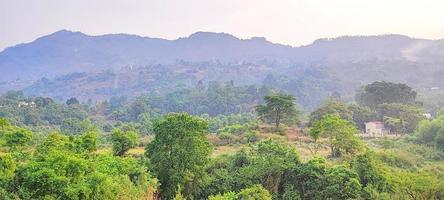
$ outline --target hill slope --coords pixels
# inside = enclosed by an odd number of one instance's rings
[[[299,97],[302,105],[320,101],[331,92],[338,92],[350,96],[359,85],[378,80],[402,82],[418,88],[443,87],[444,71],[444,40],[435,40],[415,39],[400,35],[362,36],[346,36],[333,39],[321,39],[308,46],[294,47],[272,43],[263,38],[240,39],[225,33],[198,32],[187,37],[174,40],[169,40],[124,34],[116,34],[92,36],[77,32],[63,30],[37,39],[33,42],[8,48],[0,53],[0,68],[4,71],[0,75],[0,92],[12,89],[25,89],[29,94],[53,96],[62,99],[72,96],[79,96],[83,99],[102,99],[114,95],[122,94],[130,96],[173,89],[180,85],[195,85],[199,80],[208,81],[216,80],[222,81],[234,80],[236,84],[265,84],[285,90]]]

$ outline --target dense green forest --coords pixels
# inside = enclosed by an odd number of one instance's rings
[[[153,95],[141,95],[136,98],[116,96],[104,101],[79,101],[75,96],[63,102],[46,97],[25,96],[21,91],[10,91],[0,97],[0,199],[163,199],[256,200],[279,199],[287,200],[306,199],[444,199],[444,117],[439,102],[421,97],[408,85],[388,82],[375,82],[358,89],[354,100],[344,99],[338,94],[333,94],[320,106],[309,111],[302,109],[298,100],[303,97],[288,94],[272,85],[281,84],[269,76],[267,86],[237,85],[230,81],[224,83],[211,82],[205,86],[201,81],[194,87],[185,87]],[[384,137],[364,137],[365,122],[382,121],[391,132]],[[430,112],[430,108],[434,108],[430,118],[423,114]]]

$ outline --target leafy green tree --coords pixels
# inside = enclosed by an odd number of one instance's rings
[[[251,153],[250,164],[243,167],[239,171],[242,175],[242,179],[243,185],[248,186],[248,182],[259,183],[263,185],[266,189],[274,194],[278,195],[279,189],[283,187],[286,173],[291,169],[296,167],[300,162],[299,154],[297,153],[295,148],[288,146],[282,142],[271,140],[261,141],[255,148],[253,148]]]
[[[300,194],[298,190],[292,185],[287,185],[284,189],[284,191],[282,195],[282,199],[285,200],[301,200]]]
[[[360,195],[361,191],[361,186],[358,175],[350,169],[342,165],[338,165],[330,168],[326,171],[326,186],[325,190],[327,199],[358,199]]]
[[[178,186],[184,189],[183,193],[186,198],[191,197],[202,187],[207,175],[206,174],[204,168],[209,161],[209,156],[212,150],[211,146],[206,137],[208,129],[208,123],[200,118],[193,117],[186,113],[172,113],[167,115],[154,125],[155,138],[146,148],[146,155],[149,159],[151,164],[151,168],[161,183],[160,190],[160,195],[164,198],[169,199],[173,197]]]
[[[290,124],[298,121],[298,111],[295,104],[295,99],[293,96],[284,94],[276,94],[278,95],[264,96],[265,105],[260,105],[256,106],[256,111],[258,115],[261,120],[269,122],[273,122],[277,129],[281,123],[285,123]]]
[[[173,199],[174,200],[185,200],[185,199],[182,194],[181,189],[181,188],[182,187],[178,186],[176,193]]]
[[[371,110],[369,107],[364,107],[354,104],[352,104],[348,106],[348,108],[352,113],[352,117],[353,121],[360,130],[365,130],[365,124],[366,122],[375,121],[377,118],[376,112]]]
[[[232,192],[227,192],[222,195],[220,194],[216,195],[213,195],[209,196],[208,200],[236,200],[236,193]]]
[[[339,114],[331,115],[327,114],[320,120],[316,121],[309,131],[309,135],[316,141],[321,137],[326,137],[330,146],[331,156],[334,157],[338,156],[342,153],[349,153],[353,154],[361,150],[363,147],[362,141],[355,135],[357,129],[347,121],[340,118]]]
[[[398,129],[395,131],[402,133],[413,133],[416,129],[419,122],[424,119],[423,112],[420,108],[410,105],[401,104],[397,103],[391,103],[389,104],[382,104],[378,106],[378,115],[381,121],[385,119],[383,118],[390,119],[394,119],[398,121],[398,122],[392,120],[393,124],[389,122],[389,125],[393,125],[393,128]],[[388,121],[390,120],[385,120]]]
[[[64,120],[63,121],[60,128],[60,130],[64,133],[70,135],[79,135],[86,132],[93,131],[97,131],[97,127],[93,124],[92,124],[90,120],[86,119],[84,120],[80,120],[76,118],[69,118]]]
[[[400,190],[401,198],[406,199],[416,199],[420,200],[433,199],[440,199],[444,198],[443,190],[444,188],[444,183],[437,178],[435,174],[425,172],[421,171],[412,172],[408,172],[400,172],[396,176],[400,178],[397,183],[398,190]]]
[[[75,146],[75,150],[80,153],[86,153],[88,154],[94,152],[96,149],[97,151],[98,141],[98,134],[97,132],[89,131],[91,132],[87,132],[79,136],[75,141],[76,145]]]
[[[357,103],[362,106],[367,106],[376,111],[377,106],[384,103],[394,103],[411,104],[415,103],[417,93],[411,88],[405,84],[397,83],[386,82],[382,81],[382,82],[377,81],[367,85],[361,90],[357,92],[356,99]]]
[[[237,195],[237,199],[242,200],[271,200],[272,198],[269,192],[265,188],[258,184],[257,184],[248,188],[242,189]]]
[[[384,193],[391,192],[393,189],[387,177],[388,172],[386,170],[382,165],[375,157],[373,152],[367,151],[366,153],[362,154],[356,156],[351,163],[352,164],[352,168],[357,174],[360,180],[360,182],[364,191],[362,196],[366,199],[373,199],[375,195],[378,195]]]
[[[14,188],[12,191],[17,194],[19,199],[65,199],[69,200],[73,199],[140,199],[147,196],[150,191],[154,191],[157,184],[155,179],[150,178],[146,168],[140,165],[134,158],[128,157],[124,158],[107,155],[90,156],[79,152],[76,143],[81,136],[68,137],[57,133],[51,133],[37,148],[33,154],[31,159],[17,167],[16,174],[14,180]]]
[[[139,139],[138,134],[134,128],[126,127],[122,127],[124,128],[116,128],[112,130],[111,137],[112,144],[113,154],[119,156],[123,156],[129,149],[134,148],[137,144]]]
[[[324,158],[317,157],[310,159],[307,163],[303,163],[299,166],[291,170],[288,174],[286,186],[288,188],[292,187],[298,190],[300,195],[299,195],[301,199],[325,199],[325,181],[326,161]]]
[[[11,154],[7,153],[2,153],[4,154],[0,154],[0,188],[9,188],[11,185],[13,178],[14,178],[17,167],[17,163],[13,156]],[[2,197],[1,195],[0,193],[0,197]]]
[[[332,100],[330,100],[325,104],[321,106],[311,113],[310,112],[309,122],[309,126],[313,125],[315,122],[321,119],[327,114],[337,114],[343,119],[348,121],[353,122],[353,113],[351,110],[350,111],[346,105],[338,101]]]
[[[432,146],[442,151],[444,151],[444,115],[442,115],[437,118],[430,121],[428,120],[424,120],[419,123],[417,130],[416,130],[414,135],[416,140],[416,142],[430,146]]]
[[[32,132],[26,129],[10,125],[8,121],[8,120],[0,118],[0,139],[4,140],[4,145],[8,147],[13,150],[16,150],[24,146],[31,141],[32,137]],[[1,146],[1,141],[0,144]]]
[[[71,98],[66,101],[66,105],[70,106],[71,105],[78,105],[79,104],[79,100],[78,102],[77,98],[73,97]]]

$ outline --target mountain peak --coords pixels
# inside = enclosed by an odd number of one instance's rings
[[[83,33],[78,31],[73,31],[65,29],[64,29],[57,31],[47,36],[66,36],[77,35],[81,35],[85,36],[87,35]]]
[[[238,40],[238,38],[230,34],[225,33],[207,32],[197,32],[192,34],[187,38],[192,39],[202,39],[206,40],[211,39],[233,39]]]

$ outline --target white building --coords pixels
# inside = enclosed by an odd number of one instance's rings
[[[21,107],[35,107],[35,102],[30,102],[22,101],[18,103],[18,107],[20,108]]]
[[[373,121],[365,123],[365,127],[366,133],[368,136],[375,137],[382,137],[389,131],[385,129],[384,124],[383,122],[379,121]]]

